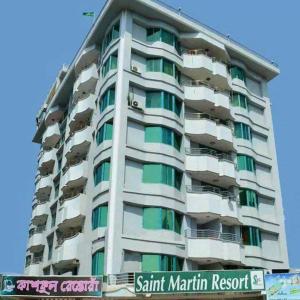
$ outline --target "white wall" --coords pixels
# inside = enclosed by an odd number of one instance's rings
[[[252,142],[253,148],[257,154],[260,154],[265,156],[269,156],[269,150],[267,137],[256,132],[252,132]]]
[[[126,160],[125,169],[125,187],[126,189],[135,190],[139,190],[142,182],[143,170],[143,164],[130,160]]]

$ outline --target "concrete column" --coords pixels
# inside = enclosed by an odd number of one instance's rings
[[[131,49],[132,31],[132,17],[128,11],[123,11],[121,15],[120,24],[120,39],[118,53],[118,62],[116,87],[115,108],[113,124],[112,154],[111,159],[110,188],[110,198],[108,210],[108,222],[106,248],[106,274],[116,274],[121,272],[122,264],[123,261],[121,241],[123,216],[123,194],[125,170],[126,134],[127,136],[127,114],[128,106],[127,97],[129,89],[129,82],[127,74],[124,70],[130,70]]]

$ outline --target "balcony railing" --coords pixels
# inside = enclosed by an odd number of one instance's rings
[[[85,193],[84,192],[84,190],[82,187],[81,189],[72,191],[70,192],[64,193],[59,200],[61,206],[65,201],[66,201],[70,200],[74,198],[75,198],[81,194]]]
[[[186,186],[186,189],[187,193],[209,193],[213,193],[218,194],[224,198],[229,198],[229,200],[237,201],[236,200],[236,198],[233,192],[225,191],[220,188],[207,185],[192,185],[190,186]]]
[[[39,257],[33,257],[30,264],[38,264],[43,261],[43,257],[41,256],[37,256]]]
[[[231,128],[231,122],[228,120],[223,120],[213,117],[206,113],[185,113],[185,118],[188,120],[199,120],[203,119],[207,120],[211,120],[217,123],[217,124],[221,124]]]
[[[62,169],[64,175],[71,167],[72,167],[80,164],[85,161],[86,161],[86,157],[82,157],[84,158],[77,158],[76,160],[76,158],[69,161],[67,165]]]
[[[134,282],[134,273],[121,273],[123,274],[108,275],[107,278],[107,285],[118,285],[129,284],[133,284]]]
[[[241,239],[237,234],[229,233],[224,233],[219,231],[208,229],[205,229],[201,230],[186,230],[184,235],[188,238],[193,239],[209,239],[218,240],[222,241],[227,242],[241,243]]]
[[[185,152],[187,155],[199,156],[204,155],[210,155],[215,157],[219,159],[220,160],[227,160],[233,162],[233,159],[231,155],[226,153],[220,153],[217,151],[212,149],[206,148],[187,148],[186,147]]]
[[[40,225],[42,226],[38,226],[29,230],[29,237],[33,236],[35,234],[44,232],[46,228],[46,225]]]
[[[213,56],[209,55],[209,51],[208,51],[204,49],[191,49],[183,48],[182,46],[181,51],[182,54],[195,55],[203,55],[209,58],[214,62],[216,61],[220,62],[224,64],[226,64],[226,62]]]
[[[64,236],[57,239],[57,243],[59,247],[60,246],[67,240],[73,239],[74,238],[80,234],[81,232],[82,231],[77,231],[75,232],[73,231],[69,233],[70,234],[64,235]]]

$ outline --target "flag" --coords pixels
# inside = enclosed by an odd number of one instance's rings
[[[94,17],[94,12],[83,12],[83,16]]]

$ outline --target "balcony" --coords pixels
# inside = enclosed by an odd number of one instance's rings
[[[187,148],[186,151],[186,159],[185,166],[187,172],[191,173],[192,177],[198,180],[213,184],[217,183],[221,186],[227,188],[233,185],[236,185],[235,166],[232,158],[230,155],[223,153],[218,153],[213,150],[205,148]]]
[[[77,100],[86,96],[90,94],[94,94],[97,82],[99,77],[96,64],[92,64],[87,68],[81,71],[81,72],[74,84],[73,93],[73,97],[76,101]]]
[[[46,223],[48,215],[48,203],[46,202],[42,202],[44,203],[38,203],[33,206],[32,215],[32,223],[35,225],[41,225]]]
[[[203,185],[204,186],[187,186],[186,203],[187,209],[187,213],[197,220],[199,224],[201,224],[212,221],[216,219],[220,219],[223,224],[228,225],[240,225],[238,211],[238,206],[235,195],[229,191],[225,191],[221,189],[216,187]]]
[[[64,174],[62,178],[62,182],[61,186],[63,191],[67,189],[78,188],[76,187],[84,186],[88,178],[88,162],[86,161],[82,161],[74,165],[70,166],[65,169],[64,170]]]
[[[231,127],[231,123],[228,121],[224,121],[210,116],[210,115],[203,113],[185,113],[185,130],[187,135],[194,141],[209,147],[213,145],[217,149],[221,151],[231,151],[234,149],[233,144],[233,133]]]
[[[62,109],[58,106],[54,106],[54,107],[49,108],[45,115],[45,123],[46,127],[53,125],[54,123],[58,123],[63,117],[64,113]]]
[[[42,143],[44,148],[52,148],[56,146],[56,145],[59,141],[61,137],[61,133],[60,130],[59,125],[60,124],[56,123],[55,124],[48,126],[45,131],[43,136]]]
[[[84,49],[81,53],[78,59],[76,60],[75,65],[75,73],[78,74],[83,70],[87,68],[90,65],[94,63],[97,63],[100,53],[97,46],[95,45],[93,45],[89,47]]]
[[[184,87],[185,103],[190,107],[203,112],[207,112],[214,111],[215,115],[221,117],[230,119],[231,118],[229,94],[224,91],[219,91],[205,83],[199,81],[195,81],[187,82],[183,83]]]
[[[183,63],[184,73],[190,77],[196,79],[202,79],[208,81],[213,85],[221,89],[227,89],[229,88],[227,67],[224,63],[220,61],[213,57],[208,56],[203,50],[199,49],[193,50],[186,50],[183,54]]]
[[[52,173],[53,169],[56,159],[56,155],[57,149],[52,149],[47,151],[45,149],[42,153],[39,162],[39,171],[42,173]]]
[[[218,231],[207,229],[202,230],[190,230],[186,231],[187,245],[187,256],[188,258],[204,264],[209,264],[213,263],[220,262],[232,263],[241,264],[243,260],[240,239],[238,235],[230,233],[223,233]]]
[[[70,115],[70,121],[69,125],[72,132],[78,123],[86,123],[90,120],[92,112],[94,111],[95,107],[96,96],[94,94],[90,94],[89,96],[83,99],[76,101]]]
[[[36,190],[35,194],[37,199],[42,200],[42,199],[46,201],[50,197],[51,191],[53,185],[53,181],[51,175],[47,175],[43,176],[39,175],[37,179],[36,186]]]
[[[92,141],[92,137],[93,129],[91,126],[87,126],[82,129],[73,133],[69,138],[68,138],[66,146],[66,157],[68,160],[73,158],[76,155],[83,155],[88,153],[88,150]]]
[[[61,206],[59,210],[58,219],[58,226],[61,231],[68,228],[82,227],[86,213],[87,198],[85,194],[80,193],[70,198],[65,197],[64,201],[61,201]]]
[[[58,240],[58,245],[53,255],[53,259],[57,268],[63,268],[69,266],[76,265],[80,264],[78,259],[79,255],[79,246],[82,245],[83,234],[79,232],[75,233],[72,233],[68,235],[68,236]]]
[[[41,274],[41,270],[40,266],[43,260],[43,257],[34,257],[33,259],[26,264],[25,269],[25,275],[36,276],[40,276]]]
[[[30,230],[29,233],[28,247],[27,247],[29,251],[34,252],[41,252],[44,247],[44,234],[43,234],[46,228],[46,226],[44,225],[40,225]]]

